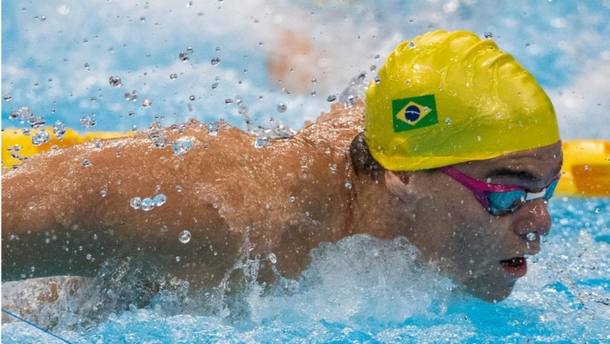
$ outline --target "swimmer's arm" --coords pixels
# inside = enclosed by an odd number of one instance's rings
[[[2,180],[2,262],[2,280],[9,280],[40,276],[68,274],[91,275],[96,263],[86,259],[88,253],[94,253],[109,246],[106,238],[101,235],[94,239],[95,232],[91,231],[97,218],[93,196],[93,191],[88,188],[86,169],[78,159],[82,159],[85,150],[80,148],[71,148],[34,157],[16,169],[3,171]]]
[[[192,152],[180,157],[173,156],[171,148],[156,149],[146,137],[104,142],[100,149],[86,144],[35,157],[14,171],[5,171],[2,178],[2,236],[3,280],[66,274],[90,276],[95,274],[100,263],[110,257],[129,255],[142,255],[153,264],[174,271],[189,264],[196,275],[202,275],[201,265],[216,277],[215,270],[226,270],[226,264],[232,264],[231,256],[242,239],[238,232],[232,231],[208,198],[216,194],[212,183],[218,178],[214,169],[204,167],[224,163],[222,147],[213,148],[210,140],[210,152],[214,151],[216,158],[210,159],[211,153],[205,153],[204,141],[208,141],[198,128],[188,129],[179,135],[195,135],[199,140]],[[162,192],[167,196],[167,203],[150,211],[133,209],[129,204],[132,197],[150,197]],[[180,232],[189,229],[194,237],[187,246],[177,240]],[[223,133],[223,141],[235,135],[228,131]],[[168,139],[173,139],[168,132]],[[235,139],[235,144],[242,144]]]

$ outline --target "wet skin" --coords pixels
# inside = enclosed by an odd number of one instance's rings
[[[193,286],[213,286],[229,279],[234,264],[244,258],[260,258],[263,264],[259,274],[260,281],[273,281],[272,266],[287,277],[297,277],[309,262],[309,251],[323,242],[334,242],[355,233],[367,233],[383,239],[405,236],[430,260],[472,294],[486,300],[500,300],[508,296],[515,282],[500,266],[499,260],[536,253],[539,248],[538,240],[527,245],[525,234],[532,231],[545,235],[551,225],[545,202],[538,200],[529,202],[513,214],[498,217],[488,214],[465,187],[438,171],[396,172],[386,171],[384,177],[376,181],[367,176],[356,176],[351,166],[348,149],[352,140],[362,129],[362,104],[350,109],[337,106],[291,138],[272,140],[266,148],[258,149],[253,146],[254,138],[238,129],[222,126],[217,136],[209,135],[206,127],[197,121],[167,129],[166,135],[170,143],[183,135],[195,138],[194,149],[182,156],[174,156],[170,148],[157,149],[145,135],[130,139],[104,141],[101,148],[82,145],[34,157],[16,170],[4,171],[2,178],[2,236],[3,280],[55,275],[94,275],[100,263],[108,257],[124,255],[140,256],[159,269],[189,280]],[[456,165],[463,173],[484,180],[493,169],[505,168],[527,172],[536,178],[530,180],[523,174],[492,176],[491,182],[523,185],[535,191],[547,184],[561,166],[561,146],[557,145],[507,155],[499,158]],[[133,196],[152,197],[159,191],[167,195],[167,204],[147,212],[130,208],[129,201]],[[177,238],[185,228],[193,234],[189,243],[183,244]],[[90,159],[91,167],[82,167],[83,159]],[[268,257],[272,252],[278,260],[274,265]],[[105,198],[100,195],[101,189],[107,191]],[[88,252],[95,259],[86,259]]]

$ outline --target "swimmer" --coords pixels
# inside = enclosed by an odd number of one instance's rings
[[[272,283],[277,273],[294,279],[309,265],[309,252],[323,242],[333,242],[358,233],[388,240],[403,235],[422,252],[422,256],[474,296],[489,301],[500,301],[510,294],[517,279],[527,273],[527,257],[539,253],[541,236],[548,234],[552,222],[546,205],[557,183],[563,158],[555,113],[548,97],[530,74],[492,41],[464,31],[449,32],[438,30],[399,44],[379,71],[379,79],[370,84],[362,101],[349,108],[337,104],[293,137],[273,139],[261,149],[253,146],[254,137],[222,123],[217,133],[196,120],[163,130],[168,143],[187,136],[194,142],[191,150],[177,156],[170,147],[157,148],[144,133],[132,138],[101,141],[101,147],[84,144],[35,156],[16,169],[4,171],[2,178],[2,281],[53,275],[94,276],[101,262],[114,256],[139,256],[157,269],[167,271],[200,287],[219,285],[237,261],[259,257],[261,264],[258,279]],[[129,205],[133,197],[152,197],[163,192],[166,203],[147,207]]]

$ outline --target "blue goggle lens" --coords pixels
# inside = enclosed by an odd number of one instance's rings
[[[523,190],[515,190],[517,191],[505,192],[490,192],[486,195],[490,205],[489,211],[494,215],[500,215],[513,212],[521,206],[525,201],[527,196],[527,192]],[[556,179],[548,185],[543,198],[548,201],[553,195],[558,183],[559,179]]]

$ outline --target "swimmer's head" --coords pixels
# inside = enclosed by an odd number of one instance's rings
[[[365,139],[373,158],[386,169],[394,171],[410,171],[434,168],[468,161],[489,159],[509,153],[551,145],[559,141],[559,133],[554,109],[548,97],[531,74],[510,55],[500,50],[492,40],[480,38],[473,33],[462,31],[449,32],[437,30],[401,43],[395,48],[379,71],[379,80],[371,83],[366,92]]]
[[[389,229],[398,235],[404,235],[430,260],[475,296],[488,300],[502,300],[509,295],[517,279],[525,273],[524,257],[538,253],[541,237],[549,232],[551,222],[546,203],[556,183],[562,160],[561,146],[555,114],[549,98],[531,75],[509,55],[503,52],[491,41],[467,32],[434,31],[398,45],[379,72],[379,82],[371,83],[366,94],[365,132],[354,139],[350,150],[354,171],[365,180],[375,180],[372,184],[378,198],[368,204],[368,208],[381,209],[372,223],[365,225],[371,228],[377,226],[384,237]],[[490,198],[490,190],[499,191]]]

